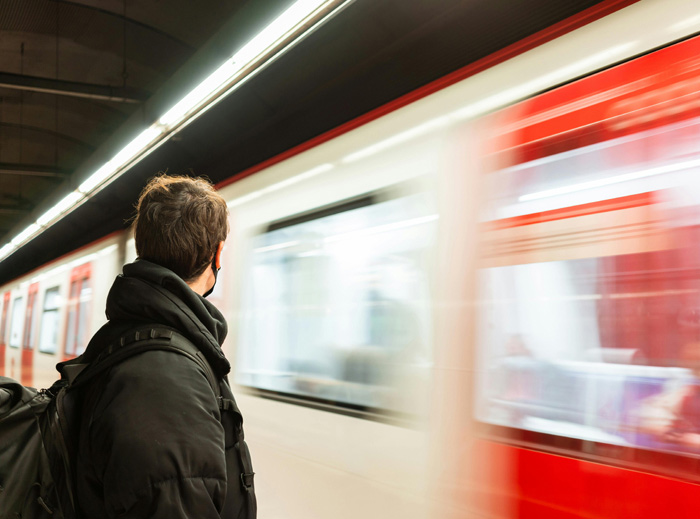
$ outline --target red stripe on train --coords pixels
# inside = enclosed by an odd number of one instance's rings
[[[566,85],[503,110],[497,114],[499,124],[492,147],[501,154],[500,166],[504,166],[521,163],[687,120],[700,116],[700,38],[696,37],[670,46]]]

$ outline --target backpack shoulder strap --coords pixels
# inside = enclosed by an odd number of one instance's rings
[[[170,348],[191,358],[202,368],[213,391],[219,401],[221,400],[221,392],[220,383],[218,379],[205,356],[192,342],[177,331],[173,330],[170,343]]]
[[[221,391],[218,380],[205,357],[195,345],[175,329],[164,325],[147,325],[138,327],[123,335],[109,345],[90,363],[77,362],[63,367],[64,373],[68,380],[68,387],[73,388],[81,386],[125,360],[140,353],[157,350],[170,351],[188,357],[202,368],[212,389],[218,400],[221,400]]]

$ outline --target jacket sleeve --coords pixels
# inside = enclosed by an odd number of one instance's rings
[[[201,368],[191,360],[174,352],[149,351],[128,359],[111,370],[94,412],[89,430],[90,450],[96,474],[101,477],[106,511],[109,517],[166,519],[195,518],[201,519],[218,518],[224,504],[226,489],[226,467],[224,447],[224,433],[215,396]]]

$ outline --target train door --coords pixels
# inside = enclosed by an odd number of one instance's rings
[[[461,519],[465,517],[509,517],[500,513],[502,508],[483,498],[483,490],[502,467],[476,439],[473,423],[473,388],[474,376],[473,345],[473,311],[474,275],[477,246],[477,216],[482,179],[479,173],[483,166],[480,160],[481,127],[476,121],[456,128],[446,148],[446,158],[442,164],[438,188],[440,213],[436,256],[438,260],[435,281],[434,318],[435,350],[433,364],[433,390],[430,420],[431,440],[431,485],[433,495],[431,516],[443,519]]]
[[[34,321],[38,288],[38,283],[34,283],[29,287],[24,322],[25,322],[24,333],[22,344],[21,367],[21,384],[31,386],[33,383],[33,376],[36,322]]]
[[[64,361],[82,354],[87,345],[88,337],[87,337],[89,313],[92,298],[91,277],[91,262],[74,268],[71,272],[69,294],[67,304],[67,316],[64,349]]]
[[[61,288],[58,284],[47,288],[43,294],[40,317],[38,313],[38,305],[35,314],[35,319],[40,321],[38,339],[32,343],[39,353],[33,353],[33,384],[37,387],[49,387],[56,378],[57,374],[55,367],[59,350],[59,340],[60,316],[63,306],[61,295]]]
[[[20,378],[22,352],[21,351],[23,330],[24,328],[24,306],[26,302],[21,292],[16,292],[15,297],[10,299],[10,307],[8,313],[9,337],[7,342],[6,359],[8,370],[8,376],[15,379]]]
[[[6,373],[6,331],[7,317],[11,293],[9,291],[4,294],[3,298],[2,313],[0,319],[0,375],[4,376]]]

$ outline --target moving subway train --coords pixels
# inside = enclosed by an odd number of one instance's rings
[[[219,188],[231,211],[231,229],[218,285],[211,298],[229,319],[231,330],[227,344],[256,467],[261,518],[416,518],[439,517],[615,518],[690,517],[700,491],[700,38],[700,5],[680,0],[643,0],[639,2],[607,2],[532,39],[487,69],[478,63],[452,85],[332,139],[321,139],[290,157]],[[128,232],[114,234],[0,287],[0,373],[40,387],[55,379],[54,363],[81,353],[103,319],[106,293],[122,265],[136,258]]]

